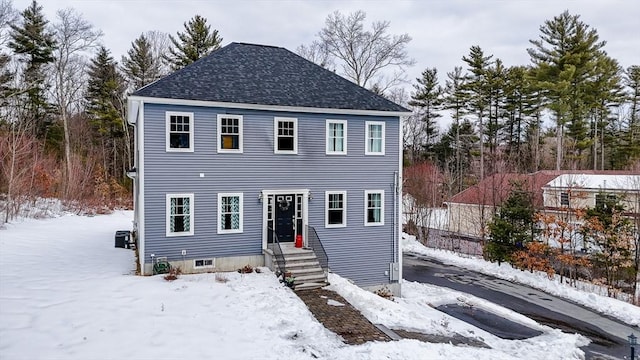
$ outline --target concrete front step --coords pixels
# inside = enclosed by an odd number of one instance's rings
[[[317,274],[324,275],[324,272],[322,268],[318,267],[299,268],[295,268],[291,269],[292,268],[287,267],[287,272],[290,272],[294,277],[299,276],[301,276],[313,274]]]
[[[301,284],[307,282],[326,282],[326,277],[322,274],[316,274],[312,275],[294,276],[294,284],[296,285]]]
[[[314,289],[321,288],[328,285],[328,283],[324,282],[306,282],[298,285],[294,285],[294,290],[309,290]]]

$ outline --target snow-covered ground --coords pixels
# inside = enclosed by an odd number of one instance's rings
[[[588,342],[583,336],[564,333],[538,324],[520,315],[472,296],[437,287],[407,282],[403,284],[403,297],[390,301],[354,286],[348,280],[332,274],[330,289],[337,291],[373,322],[392,328],[442,335],[458,334],[483,340],[491,349],[428,343],[412,340],[374,342],[353,346],[344,345],[339,337],[319,324],[296,294],[278,282],[274,275],[266,269],[260,274],[221,273],[217,274],[184,275],[174,282],[166,282],[161,276],[143,277],[133,275],[134,261],[133,251],[114,248],[114,231],[130,228],[132,212],[117,212],[111,215],[90,217],[67,215],[45,220],[26,220],[8,225],[0,233],[0,359],[170,359],[174,358],[261,359],[523,359],[581,359],[584,353],[578,348]],[[451,303],[479,307],[544,333],[526,340],[504,340],[434,309],[433,306]]]
[[[454,265],[499,278],[533,287],[562,298],[568,299],[599,312],[616,318],[628,324],[640,326],[640,307],[618,300],[589,292],[580,291],[566,284],[562,284],[557,278],[550,279],[546,273],[540,272],[529,272],[513,268],[510,264],[504,263],[500,265],[480,259],[462,257],[450,251],[428,248],[419,243],[414,236],[403,233],[402,240],[403,252],[411,252],[425,255],[439,260],[447,264]]]

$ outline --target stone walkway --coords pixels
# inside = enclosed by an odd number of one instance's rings
[[[326,328],[341,336],[347,344],[354,345],[361,344],[371,341],[391,341],[389,337],[369,321],[357,310],[343,298],[335,292],[323,289],[315,289],[296,291],[296,294],[302,299],[318,321],[323,324]]]

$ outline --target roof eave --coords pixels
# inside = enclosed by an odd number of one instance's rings
[[[395,111],[373,110],[325,108],[286,106],[258,104],[236,103],[198,100],[165,98],[138,96],[133,94],[127,98],[132,101],[142,101],[146,103],[193,106],[216,107],[221,107],[241,109],[276,111],[316,113],[355,115],[386,116],[410,116],[412,113],[408,111]]]

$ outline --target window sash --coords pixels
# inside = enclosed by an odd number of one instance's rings
[[[328,151],[333,152],[344,152],[344,123],[329,123]]]
[[[297,153],[297,118],[284,118],[274,117],[274,153]]]
[[[243,197],[242,193],[218,193],[218,233],[241,233],[243,230]]]
[[[365,211],[364,217],[365,215],[364,221],[366,226],[377,225],[384,225],[384,190],[366,190],[364,199],[365,205],[364,211]]]
[[[382,124],[369,124],[369,134],[368,141],[369,147],[368,145],[369,152],[374,153],[382,153]]]
[[[189,152],[193,151],[193,113],[173,112],[169,111],[165,113],[166,119],[166,151],[177,152]]]
[[[237,115],[219,114],[217,119],[218,139],[218,152],[228,152],[241,153],[243,145],[242,143],[243,131],[242,115]]]
[[[326,227],[342,227],[346,226],[346,192],[326,192],[326,204]]]
[[[176,236],[193,235],[193,194],[167,194],[167,217],[166,236]]]

